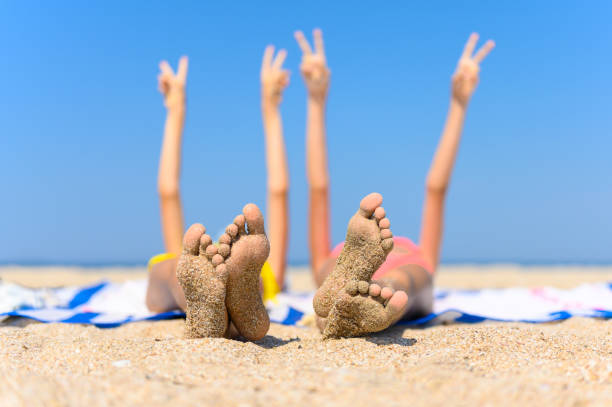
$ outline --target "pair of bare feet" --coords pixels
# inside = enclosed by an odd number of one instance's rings
[[[220,238],[218,244],[214,244],[202,224],[193,224],[184,235],[183,252],[177,265],[177,277],[186,298],[186,333],[188,337],[196,338],[205,337],[228,337],[236,335],[231,328],[232,324],[240,335],[249,340],[259,340],[267,333],[269,326],[269,319],[259,291],[259,279],[260,271],[269,254],[270,246],[265,234],[263,214],[255,204],[247,204],[243,210],[243,214],[237,216]]]
[[[184,248],[177,267],[177,276],[185,294],[187,336],[192,337],[229,337],[231,322],[242,336],[250,340],[258,340],[265,335],[269,327],[269,320],[259,292],[259,273],[269,253],[269,243],[265,234],[263,217],[256,205],[250,203],[227,228],[216,246],[201,224],[193,224],[184,236]],[[401,318],[408,304],[407,294],[371,280],[372,275],[382,264],[393,247],[392,235],[389,222],[382,207],[382,195],[373,192],[362,200],[359,211],[349,221],[345,244],[333,270],[316,293],[313,303],[324,337],[356,336],[383,330]]]
[[[360,204],[360,208],[349,222],[344,248],[338,258],[334,268],[317,292],[313,301],[314,308],[319,320],[319,325],[325,338],[358,336],[383,330],[399,320],[405,313],[408,303],[407,293],[371,280],[372,276],[383,263],[393,248],[393,242],[389,219],[385,215],[385,211],[382,205],[382,196],[376,192],[365,197]]]

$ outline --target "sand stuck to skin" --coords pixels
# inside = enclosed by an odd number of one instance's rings
[[[0,406],[11,406],[203,405],[234,406],[439,406],[443,405],[612,406],[612,321],[574,318],[561,323],[539,324],[499,323],[441,326],[423,329],[396,327],[371,337],[323,341],[315,327],[286,327],[274,324],[263,340],[253,343],[221,339],[184,339],[184,320],[136,323],[112,329],[63,324],[41,324],[21,319],[11,320],[0,325]],[[512,267],[464,267],[442,269],[436,284],[448,287],[488,287],[550,285],[565,288],[589,281],[612,281],[612,269],[540,269],[528,273]],[[58,284],[61,274],[63,284],[84,283],[104,276],[114,280],[126,279],[126,275],[101,270],[95,275],[67,270],[43,271],[2,268],[0,274],[3,279],[41,286]],[[294,273],[293,284],[308,290],[310,281],[306,273]],[[145,274],[131,272],[128,277],[141,277]]]

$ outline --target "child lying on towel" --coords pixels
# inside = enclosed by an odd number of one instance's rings
[[[429,314],[433,304],[432,280],[439,262],[445,198],[457,152],[468,102],[478,82],[479,65],[495,45],[489,40],[474,54],[478,36],[474,32],[468,39],[452,79],[450,105],[446,124],[426,181],[426,190],[419,245],[404,237],[392,237],[390,223],[382,206],[382,196],[374,192],[361,201],[359,209],[349,222],[345,241],[331,251],[329,227],[329,182],[325,136],[325,108],[329,85],[330,71],[327,66],[321,30],[314,30],[314,51],[300,30],[295,35],[303,54],[301,70],[307,89],[306,161],[310,196],[310,215],[309,219],[311,262],[314,278],[319,288],[314,298],[314,306],[319,326],[325,337],[355,336],[383,330],[403,318],[413,318]],[[383,165],[381,159],[373,165]]]
[[[193,224],[183,236],[183,216],[179,188],[182,135],[185,113],[185,87],[187,76],[188,60],[183,56],[175,73],[165,60],[160,64],[159,89],[163,96],[167,112],[159,169],[158,183],[161,211],[161,220],[166,253],[152,258],[149,263],[149,278],[146,297],[147,306],[151,311],[162,312],[180,308],[186,312],[187,337],[232,337],[241,336],[250,340],[258,340],[265,335],[269,327],[269,319],[259,291],[260,271],[270,269],[265,267],[270,248],[264,229],[263,216],[257,206],[250,204],[245,206],[242,214],[238,214],[215,245],[202,224]]]

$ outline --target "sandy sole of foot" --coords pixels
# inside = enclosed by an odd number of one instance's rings
[[[371,337],[323,341],[314,327],[287,327],[273,324],[266,338],[255,343],[218,339],[183,339],[183,320],[131,324],[112,329],[63,324],[41,324],[19,319],[0,324],[0,406],[41,405],[93,406],[114,405],[205,405],[240,406],[370,406],[375,405],[396,406],[489,405],[554,406],[612,405],[612,321],[574,318],[564,322],[538,325],[509,323],[440,326],[424,329],[396,327]],[[551,285],[559,287],[571,287],[586,281],[612,281],[612,268],[540,268],[533,270],[498,266],[449,268],[442,270],[437,281],[440,286],[465,288]],[[34,285],[80,284],[104,277],[119,280],[144,276],[138,271],[116,273],[100,270],[97,274],[61,269],[47,271],[1,268],[0,275],[3,279]],[[306,290],[311,288],[307,273],[293,273],[293,284]]]

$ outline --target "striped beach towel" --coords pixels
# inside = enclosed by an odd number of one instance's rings
[[[400,322],[409,325],[427,325],[453,322],[470,323],[489,321],[508,321],[538,323],[562,320],[575,316],[601,318],[612,318],[612,284],[608,283],[586,284],[568,290],[564,290],[547,287],[468,290],[449,289],[437,289],[435,293],[434,313],[417,320]],[[0,281],[0,319],[12,316],[29,318],[42,322],[51,322],[89,324],[104,328],[114,327],[131,322],[185,317],[181,311],[174,311],[156,314],[148,311],[145,305],[146,280],[136,280],[122,283],[100,282],[89,286],[35,289]],[[295,325],[306,316],[313,314],[311,293],[281,293],[266,303],[272,321],[280,324]]]

